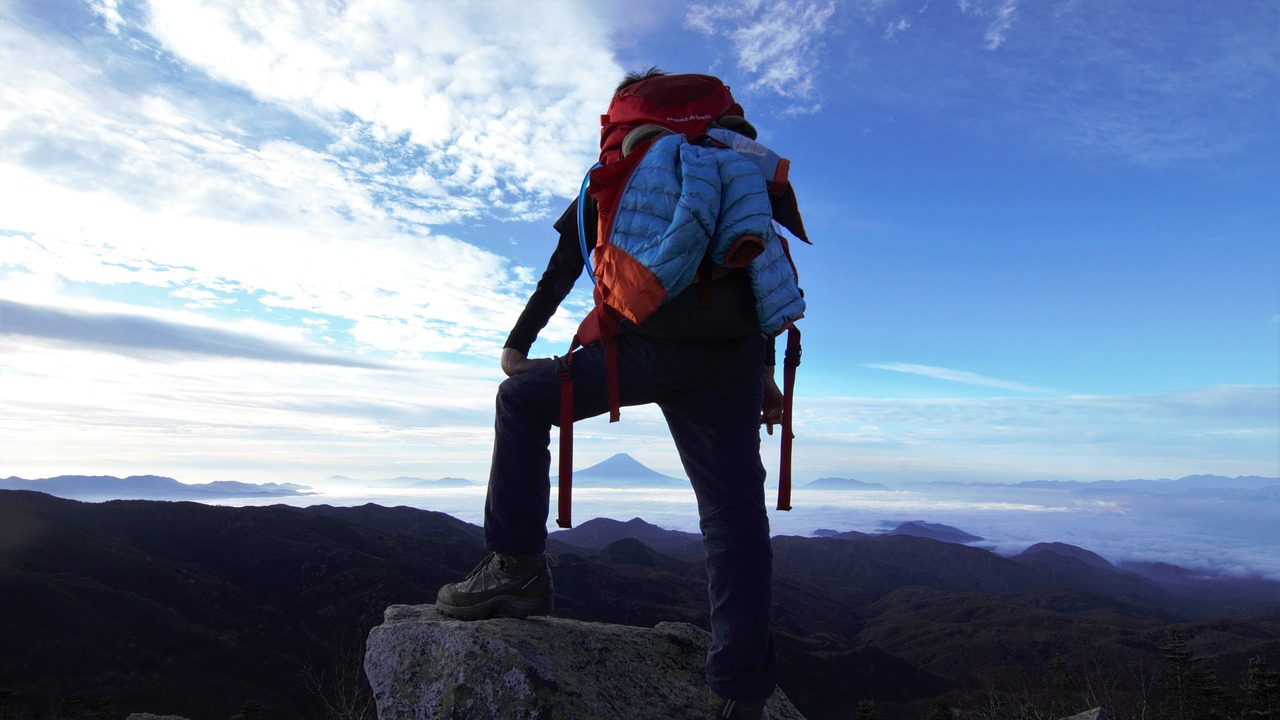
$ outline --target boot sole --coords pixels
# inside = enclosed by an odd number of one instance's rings
[[[436,606],[440,614],[456,619],[465,620],[477,620],[493,618],[520,618],[537,615],[546,615],[552,612],[554,603],[552,597],[532,598],[522,598],[500,595],[472,605],[462,606],[452,606],[437,601]]]

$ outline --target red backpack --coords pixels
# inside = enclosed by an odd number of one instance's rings
[[[630,177],[655,140],[671,133],[684,135],[690,143],[729,147],[707,134],[714,125],[754,133],[724,82],[712,76],[696,74],[654,76],[627,86],[616,94],[602,120],[600,161],[585,177],[579,201],[579,231],[584,260],[594,285],[595,306],[580,325],[567,354],[558,360],[557,373],[561,381],[558,512],[557,525],[571,528],[572,444],[573,406],[572,355],[576,348],[598,342],[606,349],[607,392],[611,423],[620,419],[616,342],[623,318],[639,324],[667,299],[666,291],[648,268],[611,242],[615,214]],[[779,481],[778,510],[790,510],[791,417],[795,372],[800,360],[799,332],[793,325],[787,328],[788,339],[784,362],[784,400]],[[788,161],[778,158],[768,185],[773,218],[804,241],[808,242],[787,175]],[[595,201],[598,219],[594,254],[587,250],[583,208],[590,199]]]

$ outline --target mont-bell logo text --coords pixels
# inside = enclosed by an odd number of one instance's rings
[[[676,118],[670,117],[666,118],[667,121],[674,124],[696,121],[710,120],[714,118],[709,115],[691,115],[686,117]]]

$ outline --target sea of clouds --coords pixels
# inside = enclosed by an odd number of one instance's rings
[[[1280,578],[1280,522],[1280,501],[1262,493],[1149,492],[1141,491],[1082,492],[1079,488],[1048,488],[954,483],[866,491],[793,490],[792,511],[775,511],[775,494],[769,493],[770,522],[774,535],[809,536],[821,529],[875,533],[889,530],[904,522],[916,520],[950,525],[985,539],[972,544],[1012,556],[1040,542],[1062,542],[1088,549],[1115,563],[1130,561],[1157,561],[1232,575]],[[698,532],[697,506],[690,488],[576,488],[573,493],[573,519],[576,524],[601,516],[624,521],[637,517],[665,529]],[[324,487],[317,495],[238,501],[234,504],[361,505],[406,506],[440,512],[479,526],[483,523],[484,487],[418,489],[392,487],[378,488]],[[556,489],[553,483],[547,529],[556,530]]]

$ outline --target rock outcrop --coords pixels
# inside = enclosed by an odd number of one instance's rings
[[[588,622],[552,617],[461,622],[441,617],[432,605],[415,606],[395,605],[386,610],[383,624],[371,630],[366,648],[365,669],[377,703],[379,720],[592,720],[702,720],[707,693],[703,679],[703,664],[710,637],[707,632],[685,623],[661,623],[651,629]],[[779,689],[768,703],[774,720],[805,720]]]

